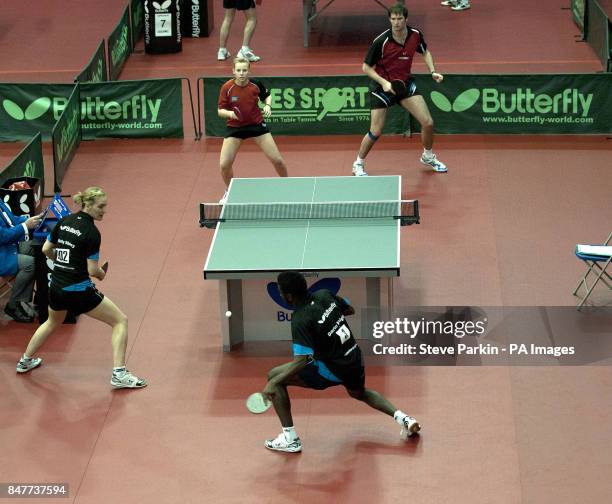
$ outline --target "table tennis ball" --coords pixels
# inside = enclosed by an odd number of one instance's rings
[[[225,312],[225,316],[228,318],[232,316],[232,312],[228,310],[228,311]]]

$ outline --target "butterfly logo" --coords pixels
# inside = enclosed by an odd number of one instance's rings
[[[167,10],[170,5],[171,5],[172,1],[173,0],[166,0],[166,1],[161,4],[161,5],[157,2],[152,2],[153,6],[155,7],[156,11]]]
[[[430,98],[437,108],[445,112],[462,112],[467,110],[473,106],[477,101],[480,95],[480,90],[473,88],[465,91],[455,98],[455,99],[452,103],[447,97],[438,91],[432,91],[430,94]]]
[[[42,97],[35,100],[26,107],[25,111],[18,105],[10,99],[5,99],[2,104],[4,109],[9,116],[18,121],[27,120],[33,120],[38,118],[45,114],[49,109],[51,105],[51,99],[47,97]]]
[[[336,295],[339,291],[341,286],[341,282],[339,278],[324,278],[319,280],[308,288],[308,292],[312,294],[320,290],[327,290]],[[281,296],[278,284],[277,282],[271,282],[267,284],[267,291],[269,295],[278,305],[287,310],[292,311],[294,310]]]

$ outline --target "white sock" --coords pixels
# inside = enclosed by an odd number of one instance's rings
[[[24,353],[22,358],[23,360],[27,360],[28,361],[32,359],[33,358],[29,357]]]
[[[394,418],[396,422],[400,425],[403,425],[404,423],[404,419],[409,416],[400,410],[397,410],[394,414]]]
[[[430,158],[434,155],[432,150],[430,149],[424,149],[424,155],[429,158]]]
[[[250,47],[249,46],[245,46],[243,45],[241,49],[243,52],[247,52],[251,51]]]
[[[364,159],[358,156],[357,155],[356,163],[360,164],[364,164]]]
[[[283,432],[288,442],[292,442],[296,440],[298,437],[293,425],[289,427],[283,427]]]
[[[122,375],[126,372],[126,367],[124,366],[120,366],[122,367],[114,367],[113,370],[113,374],[117,376],[121,376]]]

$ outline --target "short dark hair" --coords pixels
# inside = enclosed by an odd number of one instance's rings
[[[388,17],[391,17],[392,14],[399,14],[403,15],[407,20],[408,16],[408,10],[405,4],[400,2],[398,2],[388,8]]]
[[[308,296],[307,284],[305,278],[301,273],[293,271],[288,271],[278,274],[277,280],[280,290],[283,295],[290,294],[298,299],[304,299]]]

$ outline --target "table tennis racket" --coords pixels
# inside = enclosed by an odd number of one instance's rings
[[[269,400],[265,398],[261,392],[255,392],[248,397],[246,401],[246,407],[251,413],[258,414],[262,413],[268,410],[272,404]]]
[[[405,82],[399,79],[395,79],[391,81],[391,85],[394,92],[398,97],[405,97],[407,93],[407,88]]]

